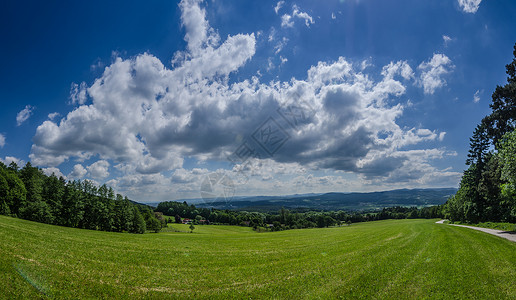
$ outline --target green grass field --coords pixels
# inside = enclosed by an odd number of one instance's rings
[[[0,216],[0,297],[11,298],[222,298],[326,299],[331,298],[371,298],[384,299],[423,298],[470,299],[501,298],[516,299],[516,243],[466,228],[435,224],[435,220],[392,220],[355,224],[349,227],[294,230],[278,232],[255,233],[250,228],[223,226],[197,226],[193,233],[187,233],[188,225],[174,225],[179,232],[138,235],[100,232],[52,226]]]

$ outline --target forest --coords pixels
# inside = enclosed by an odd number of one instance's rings
[[[514,49],[514,60],[506,66],[507,82],[504,86],[497,86],[492,95],[491,113],[483,118],[476,127],[470,141],[469,153],[466,162],[468,169],[464,171],[458,192],[448,200],[443,209],[445,217],[453,221],[472,223],[487,222],[516,222],[516,133],[515,129],[516,121],[516,43]]]
[[[63,178],[58,178],[53,174],[49,176],[45,175],[42,170],[27,163],[21,170],[14,162],[7,166],[0,161],[0,214],[12,216],[43,223],[78,228],[107,231],[138,233],[143,233],[147,230],[159,231],[164,224],[164,220],[159,220],[160,216],[155,214],[150,207],[134,203],[127,198],[114,193],[113,189],[104,185],[97,187],[90,180],[76,181],[67,181]]]
[[[394,207],[384,208],[380,211],[360,212],[336,211],[291,211],[282,207],[277,213],[255,212],[211,209],[207,208],[199,208],[184,202],[166,201],[168,202],[161,202],[155,210],[168,216],[175,216],[174,220],[167,219],[168,222],[173,222],[180,223],[182,218],[192,219],[195,224],[223,224],[245,226],[253,227],[256,230],[264,228],[273,231],[292,229],[311,228],[318,228],[362,222],[389,219],[438,218],[442,216],[442,206],[432,206],[419,209],[415,207]]]

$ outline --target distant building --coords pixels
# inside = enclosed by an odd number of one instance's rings
[[[183,219],[182,220],[182,224],[189,224],[193,222],[193,220],[191,219],[185,218]]]

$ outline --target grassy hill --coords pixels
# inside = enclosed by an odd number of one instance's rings
[[[187,225],[174,225],[177,232],[137,235],[93,231],[53,226],[0,216],[0,294],[7,298],[113,298],[193,298],[324,298],[481,298],[516,298],[516,244],[484,233],[464,228],[435,224],[435,220],[392,220],[354,224],[350,227],[292,230],[279,232],[257,233],[246,227],[214,226],[197,226],[193,233],[188,233]]]

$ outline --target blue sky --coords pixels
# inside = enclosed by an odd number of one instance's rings
[[[0,20],[2,67],[0,71],[0,97],[2,104],[0,123],[0,159],[5,162],[31,163],[69,179],[88,179],[100,184],[106,183],[135,200],[146,202],[198,197],[207,178],[228,178],[238,195],[274,195],[332,191],[345,192],[430,187],[456,187],[463,171],[471,133],[481,118],[488,113],[491,94],[496,86],[506,81],[504,65],[511,61],[513,46],[516,41],[516,3],[512,1],[453,0],[443,1],[376,1],[372,0],[320,1],[266,1],[186,0],[181,2],[153,1],[20,2],[3,1]]]

